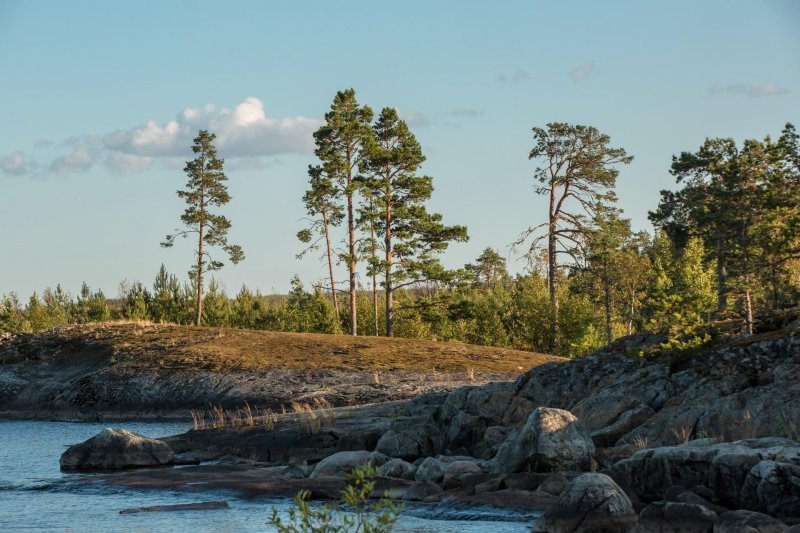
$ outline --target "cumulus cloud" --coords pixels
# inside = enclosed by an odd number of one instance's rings
[[[755,98],[766,96],[784,95],[789,93],[789,90],[774,84],[746,85],[748,84],[731,84],[726,86],[719,86],[713,87],[710,91],[712,96],[721,94],[742,95]]]
[[[279,119],[267,117],[263,103],[256,97],[249,97],[232,109],[224,107],[219,109],[212,105],[207,105],[201,108],[186,108],[176,119],[161,124],[151,121],[142,126],[115,132],[104,137],[103,141],[106,148],[113,152],[146,157],[164,157],[185,155],[199,129],[207,129],[217,135],[216,145],[223,157],[254,157],[293,153],[307,153],[313,151],[313,133],[322,124],[322,120],[300,117]]]
[[[520,82],[531,78],[530,74],[527,70],[523,69],[518,69],[511,74],[504,73],[500,74],[497,79],[500,82]]]
[[[576,67],[571,70],[569,74],[572,79],[576,81],[581,81],[587,79],[593,72],[596,66],[592,63],[586,63],[586,64]]]
[[[5,174],[12,175],[23,175],[28,172],[26,156],[22,151],[15,151],[1,158],[0,159],[0,171]]]
[[[253,163],[264,166],[267,157],[285,154],[314,152],[313,132],[322,124],[322,120],[302,117],[280,118],[269,117],[262,102],[258,98],[250,96],[232,108],[220,107],[210,104],[200,107],[184,109],[171,120],[159,121],[152,120],[140,125],[103,134],[78,137],[61,142],[42,141],[33,146],[37,150],[45,150],[50,164],[41,169],[42,173],[65,175],[86,171],[101,163],[109,171],[115,174],[137,172],[157,164],[169,167],[177,165],[182,168],[186,159],[192,157],[190,148],[199,129],[206,129],[218,135],[215,144],[224,159],[249,158],[253,160],[242,167],[249,167]],[[24,174],[30,166],[22,152],[14,152],[0,160],[0,171],[6,174]]]
[[[459,107],[443,113],[448,116],[468,118],[475,118],[481,116],[483,112],[472,108],[464,107]]]

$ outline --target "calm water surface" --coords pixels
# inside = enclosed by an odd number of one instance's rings
[[[273,506],[285,513],[289,503],[285,500],[267,500],[245,501],[229,493],[190,493],[160,490],[140,490],[107,486],[101,483],[91,483],[92,474],[61,474],[57,461],[66,446],[86,440],[111,424],[0,420],[0,532],[27,531],[49,531],[67,533],[92,532],[231,532],[272,531],[266,522]],[[497,521],[498,514],[491,514],[493,521],[473,520],[433,520],[424,518],[426,511],[420,508],[409,508],[398,523],[396,530],[438,533],[520,533],[530,531],[531,517],[512,515],[505,517],[508,521]],[[208,501],[225,499],[230,503],[231,509],[119,515],[119,511],[127,508]],[[112,425],[150,436],[155,437],[181,433],[190,427],[184,423],[123,422]],[[80,478],[81,483],[70,483]]]

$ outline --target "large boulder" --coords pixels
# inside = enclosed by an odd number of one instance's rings
[[[563,533],[628,533],[633,531],[637,521],[637,516],[627,495],[609,476],[599,473],[585,473],[573,479],[550,507],[542,514],[533,527],[532,532]]]
[[[697,504],[677,502],[657,502],[649,505],[642,510],[639,516],[636,533],[712,533],[718,518],[717,514],[703,506]]]
[[[444,438],[438,426],[431,418],[403,417],[394,421],[390,429],[383,434],[377,442],[375,450],[390,457],[397,457],[408,461],[412,461],[420,457],[435,455],[441,451],[444,445]]]
[[[378,468],[388,461],[388,457],[377,452],[370,452],[363,450],[358,451],[346,451],[335,453],[319,462],[308,478],[331,477],[344,477],[354,469],[367,463],[371,463],[374,467]]]
[[[756,464],[747,474],[740,492],[740,498],[743,506],[749,509],[760,509],[771,515],[785,517],[800,517],[800,463],[795,464],[764,460]]]
[[[172,449],[164,442],[137,434],[126,430],[107,428],[95,436],[82,443],[71,446],[63,453],[60,459],[61,470],[68,471],[114,470],[131,468],[159,466],[170,464],[174,461],[175,455]]]
[[[412,480],[414,479],[415,469],[413,465],[399,458],[395,458],[390,460],[381,466],[378,471],[378,475],[382,477],[387,477],[401,479]]]
[[[491,470],[496,473],[510,473],[519,472],[528,468],[538,472],[566,470],[586,471],[591,468],[591,463],[595,453],[595,447],[586,429],[574,415],[567,411],[551,408],[539,407],[531,413],[522,429],[503,443],[491,463]]]
[[[483,473],[482,469],[473,461],[463,460],[459,460],[448,464],[443,476],[443,483],[446,488],[460,487],[465,479],[475,476],[479,476]]]
[[[438,458],[428,457],[420,462],[415,473],[415,481],[429,481],[437,484],[442,482],[448,466]]]
[[[664,499],[671,487],[706,487],[715,493],[721,505],[735,509],[744,508],[784,516],[796,515],[800,510],[800,445],[788,439],[778,438],[762,438],[726,443],[716,443],[708,439],[689,442],[683,445],[642,450],[614,465],[610,470],[612,477],[641,501],[650,502]]]

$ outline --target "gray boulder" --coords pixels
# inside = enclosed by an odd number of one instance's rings
[[[516,435],[511,437],[501,446],[491,464],[491,471],[497,473],[510,473],[519,472],[529,468],[536,472],[567,470],[588,471],[595,453],[595,447],[586,429],[574,415],[561,409],[539,407],[531,413],[522,429]]]
[[[375,450],[387,456],[400,458],[408,461],[412,461],[420,457],[435,455],[441,451],[444,445],[444,438],[437,424],[431,418],[405,417],[394,421],[390,429],[383,434],[378,441]]]
[[[641,511],[635,533],[712,533],[718,518],[717,514],[701,505],[678,502],[657,502],[649,505]]]
[[[172,449],[164,442],[121,429],[106,428],[95,436],[82,443],[71,446],[60,456],[60,468],[65,471],[110,470],[168,465],[174,461],[175,455]]]
[[[431,501],[440,498],[444,490],[434,482],[425,480],[416,481],[416,482],[408,488],[404,494],[403,499],[411,501]]]
[[[482,469],[474,461],[460,460],[448,464],[443,476],[444,487],[451,488],[460,486],[466,477],[478,475],[483,473]]]
[[[370,463],[377,468],[386,463],[389,459],[384,455],[377,452],[370,452],[363,450],[357,451],[345,451],[336,453],[329,456],[318,463],[308,478],[331,477],[345,477],[347,473],[364,464]]]
[[[573,479],[550,507],[542,514],[533,527],[532,532],[563,533],[628,533],[633,531],[637,521],[637,516],[628,497],[610,477],[599,473],[585,473]]]
[[[758,463],[749,471],[741,489],[740,495],[743,506],[749,509],[760,509],[773,516],[786,517],[800,517],[800,464],[782,463],[770,460],[766,460]]]
[[[415,469],[413,465],[399,458],[395,458],[390,460],[381,466],[378,471],[378,476],[402,479],[413,480],[414,478]]]
[[[730,511],[721,515],[714,529],[714,533],[784,533],[785,529],[785,524],[781,521],[767,515],[756,512],[745,510],[738,510],[734,511]]]
[[[447,468],[446,464],[438,459],[431,457],[426,457],[418,466],[415,475],[415,480],[420,481],[429,481],[437,484],[442,482]]]

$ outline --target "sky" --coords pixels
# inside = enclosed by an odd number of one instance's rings
[[[191,141],[201,127],[216,132],[232,200],[219,211],[232,221],[230,241],[242,245],[247,259],[214,275],[231,294],[244,284],[267,293],[286,291],[295,273],[309,285],[325,277],[324,266],[314,254],[297,260],[302,247],[294,235],[306,225],[301,197],[307,186],[307,166],[314,163],[313,136],[338,89],[353,87],[360,102],[373,108],[396,107],[416,135],[427,158],[421,172],[432,176],[435,189],[428,209],[442,213],[445,223],[467,225],[470,242],[451,246],[442,259],[447,267],[462,267],[490,246],[508,258],[512,272],[525,266],[507,247],[522,231],[547,219],[545,200],[534,193],[531,129],[555,121],[594,126],[636,158],[620,171],[617,184],[618,204],[635,228],[651,230],[646,213],[656,207],[661,189],[676,187],[668,171],[672,155],[698,149],[706,137],[759,138],[778,135],[786,122],[800,123],[800,2],[789,0],[625,1],[410,1],[141,2],[0,0],[0,294],[16,291],[22,298],[58,283],[75,295],[83,282],[114,297],[122,279],[151,283],[161,263],[184,280],[193,258],[192,243],[179,241],[169,250],[158,245],[177,226],[185,205],[175,194],[187,181],[182,167],[191,156]]]

